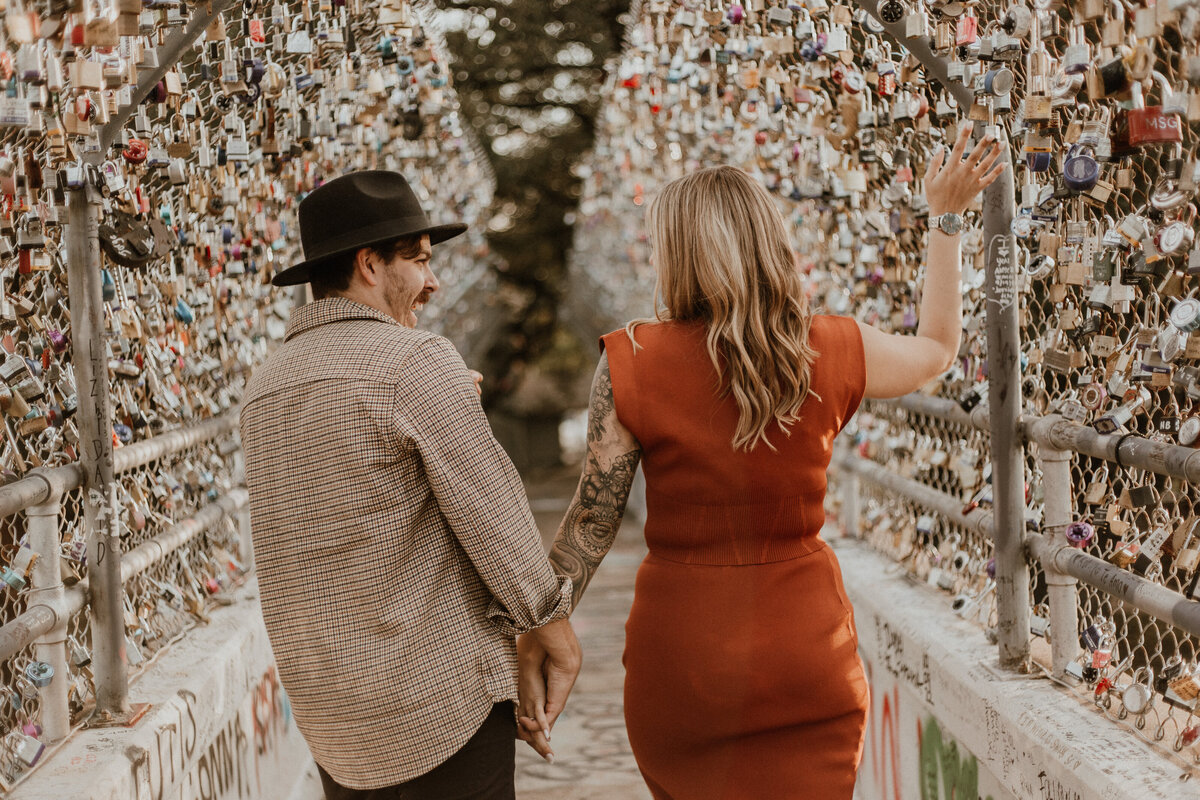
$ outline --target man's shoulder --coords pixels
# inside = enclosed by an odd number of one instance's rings
[[[347,321],[307,332],[284,343],[252,372],[247,382],[243,402],[244,406],[264,396],[303,384],[329,380],[358,380],[393,384],[399,380],[412,356],[420,350],[447,341],[435,333],[364,319]]]

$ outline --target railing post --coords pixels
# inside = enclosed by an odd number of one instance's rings
[[[120,541],[116,512],[111,399],[109,394],[98,226],[99,198],[89,180],[82,189],[68,192],[67,260],[69,301],[72,326],[72,357],[77,384],[79,433],[84,481],[84,523],[88,536],[87,561],[90,590],[92,667],[95,681],[96,705],[89,725],[127,724],[134,716],[129,703],[120,558]]]
[[[1029,573],[1024,557],[1024,472],[1023,449],[1018,427],[1021,408],[1021,390],[1017,276],[1015,265],[1015,239],[1010,229],[1015,203],[1013,173],[1007,143],[1001,158],[1010,166],[982,193],[984,240],[987,244],[987,357],[994,508],[994,546],[996,565],[999,661],[1002,668],[1024,670],[1028,668],[1029,642]],[[929,76],[940,82],[965,111],[975,101],[971,90],[961,82],[948,79],[948,61],[934,53],[926,40],[906,38],[903,22],[885,23],[878,18],[878,0],[856,0],[857,4],[884,26],[884,38],[905,47],[919,60]]]
[[[1006,143],[1002,158],[1009,165],[993,183],[982,191],[984,240],[988,243],[986,269],[987,312],[986,317],[989,435],[992,460],[992,474],[999,661],[1002,668],[1026,671],[1029,667],[1030,608],[1029,597],[1029,569],[1025,557],[1025,477],[1024,448],[1019,426],[1022,402],[1020,363],[1020,331],[1015,238],[1011,230],[1014,208],[1013,171]]]
[[[36,640],[36,658],[54,668],[54,676],[50,684],[40,689],[42,737],[45,742],[52,744],[65,738],[70,731],[68,668],[65,645],[68,619],[65,609],[65,590],[61,574],[60,531],[59,526],[62,492],[52,481],[51,496],[46,502],[26,508],[26,528],[29,546],[38,556],[33,568],[32,587],[29,593],[29,605],[40,604],[55,610],[56,622],[53,628]]]
[[[1055,677],[1063,678],[1068,664],[1075,660],[1080,650],[1078,639],[1078,604],[1077,579],[1060,571],[1051,558],[1042,561],[1047,586],[1050,617],[1052,673]],[[1044,495],[1043,530],[1056,547],[1066,544],[1065,531],[1073,519],[1071,493],[1071,452],[1038,445],[1038,451]]]

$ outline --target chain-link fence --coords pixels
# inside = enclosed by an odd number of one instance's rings
[[[896,570],[945,593],[946,603],[993,634],[1000,627],[993,578],[990,398],[1017,387],[989,386],[988,318],[1011,298],[1018,305],[1021,403],[1027,437],[1040,417],[1059,414],[1072,427],[1026,446],[1021,503],[1030,548],[1043,556],[1028,558],[1031,656],[1080,698],[1190,764],[1196,763],[1197,631],[1191,616],[1200,551],[1193,447],[1200,436],[1200,307],[1195,306],[1200,250],[1195,249],[1196,122],[1200,121],[1200,64],[1191,47],[1200,17],[1194,4],[1014,3],[688,3],[659,0],[634,6],[625,52],[612,65],[596,150],[586,166],[572,274],[581,303],[573,310],[580,326],[611,330],[652,308],[653,274],[643,222],[644,207],[661,184],[700,167],[733,163],[763,181],[790,222],[800,267],[809,275],[813,308],[854,317],[896,334],[916,331],[926,236],[922,175],[933,147],[949,140],[963,117],[1008,143],[1015,187],[1010,241],[1016,265],[989,263],[983,226],[1000,206],[974,205],[963,240],[964,335],[956,364],[914,400],[865,403],[847,433],[850,453],[835,461],[828,503],[844,524],[896,562]],[[1068,487],[1061,500],[1058,452],[1065,450]],[[1078,561],[1059,552],[1065,547],[1100,559]]]

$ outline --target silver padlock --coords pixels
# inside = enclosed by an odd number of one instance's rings
[[[1153,679],[1153,672],[1148,668],[1143,667],[1135,671],[1133,675],[1133,682],[1125,686],[1121,692],[1121,697],[1125,710],[1136,716],[1144,715],[1150,708],[1153,698],[1151,686]],[[1143,680],[1138,680],[1140,675]]]

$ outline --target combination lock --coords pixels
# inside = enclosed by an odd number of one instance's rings
[[[879,6],[879,13],[880,19],[889,24],[894,24],[900,22],[905,16],[905,8],[899,0],[885,0]]]

